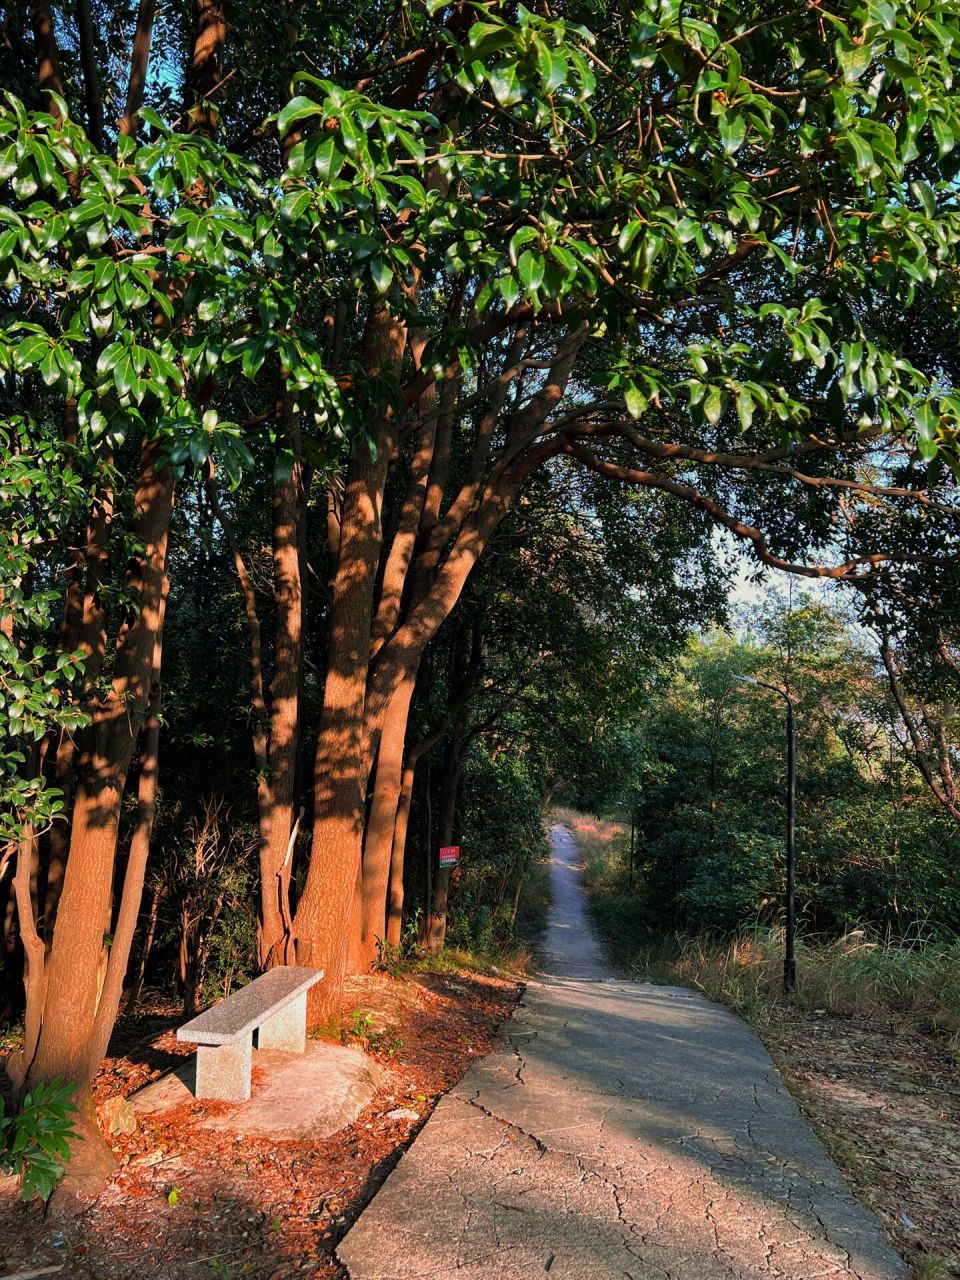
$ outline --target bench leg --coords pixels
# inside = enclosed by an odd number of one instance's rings
[[[299,1054],[305,1053],[306,1044],[306,1028],[307,992],[303,993],[259,1026],[257,1043],[258,1049],[272,1049]]]
[[[249,1100],[251,1092],[252,1036],[250,1033],[233,1043],[223,1046],[199,1046],[197,1051],[196,1098],[240,1102]]]

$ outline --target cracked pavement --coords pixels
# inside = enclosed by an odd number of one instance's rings
[[[885,1280],[907,1276],[906,1266],[885,1242],[878,1220],[856,1201],[791,1098],[758,1037],[740,1018],[691,991],[609,979],[566,977],[530,983],[498,1050],[476,1064],[445,1098],[337,1251],[353,1280],[412,1280],[417,1277],[487,1280],[548,1274],[552,1280],[743,1280],[755,1278]]]

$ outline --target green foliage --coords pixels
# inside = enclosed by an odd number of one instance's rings
[[[76,731],[88,722],[89,716],[75,704],[75,695],[84,667],[83,653],[59,651],[50,638],[50,626],[60,606],[60,594],[51,584],[35,581],[36,564],[68,535],[74,519],[85,503],[84,466],[75,449],[62,440],[48,437],[28,416],[16,416],[0,424],[0,450],[5,460],[0,472],[0,638],[0,845],[21,839],[27,822],[40,831],[62,814],[62,794],[32,768],[37,745],[50,730]]]
[[[55,1080],[48,1083],[40,1082],[23,1097],[18,1111],[9,1117],[4,1115],[2,1098],[0,1101],[0,1169],[20,1177],[22,1199],[28,1200],[37,1194],[44,1202],[50,1197],[70,1155],[69,1143],[76,1135],[71,1118],[77,1110],[71,1100],[74,1086]]]
[[[396,1026],[389,1023],[379,1026],[371,1013],[356,1008],[352,1014],[350,1024],[345,1034],[360,1043],[364,1050],[371,1053],[381,1053],[392,1059],[402,1049],[404,1042]]]
[[[951,886],[960,849],[960,835],[923,784],[901,741],[902,728],[875,658],[834,609],[800,595],[792,604],[774,596],[746,618],[748,628],[738,641],[717,632],[692,641],[673,671],[666,675],[636,733],[632,749],[637,765],[629,804],[637,818],[637,899],[626,910],[628,919],[654,933],[679,929],[724,932],[749,923],[777,921],[784,905],[784,732],[782,700],[736,682],[734,674],[747,673],[791,689],[798,711],[797,895],[802,922],[817,932],[840,932],[864,921],[899,934],[916,918],[954,930],[960,922]],[[600,887],[614,896],[626,892],[624,835],[591,873]]]
[[[627,834],[619,824],[604,824],[566,809],[555,815],[571,828],[586,864],[586,879],[592,916],[617,965],[627,974],[646,981],[691,986],[760,1023],[785,999],[798,1001],[803,1008],[846,1014],[938,1031],[960,1040],[960,986],[957,963],[960,945],[955,934],[920,922],[903,922],[901,935],[864,928],[850,928],[832,937],[802,931],[796,942],[797,986],[788,998],[783,989],[784,929],[756,925],[714,932],[672,932],[664,912],[656,923],[651,921],[649,900],[623,891]]]
[[[447,933],[450,944],[491,958],[516,942],[515,897],[518,885],[536,880],[538,860],[546,856],[547,844],[541,818],[542,779],[536,757],[527,752],[500,753],[495,756],[478,747],[469,752],[461,785],[459,814],[461,842],[464,852]]]

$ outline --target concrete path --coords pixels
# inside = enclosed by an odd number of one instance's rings
[[[840,1175],[799,1113],[756,1035],[733,1014],[689,991],[638,983],[565,978],[530,984],[498,1051],[477,1063],[440,1105],[337,1252],[353,1280],[521,1280],[549,1273],[551,1280],[744,1280],[757,1278],[887,1280],[907,1275],[902,1262],[884,1242],[878,1221],[852,1198]],[[565,840],[555,844],[565,862]]]
[[[557,976],[600,979],[616,977],[594,928],[586,904],[586,896],[579,880],[581,865],[579,853],[571,832],[565,827],[557,825],[551,829],[552,852],[549,862],[552,901],[548,913],[544,940],[541,950],[541,966],[544,973]]]

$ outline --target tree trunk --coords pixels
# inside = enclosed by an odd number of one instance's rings
[[[363,741],[373,602],[382,538],[382,503],[388,465],[396,444],[396,429],[391,413],[375,423],[376,456],[371,457],[366,445],[357,445],[348,473],[343,502],[339,554],[330,610],[327,674],[315,756],[312,849],[306,881],[293,924],[297,963],[324,969],[326,979],[311,990],[310,1015],[314,1025],[339,1015],[349,940],[349,927],[360,866],[365,794],[370,767]],[[372,350],[366,367],[397,370],[406,344],[404,327],[381,306],[372,317],[368,345]]]
[[[416,677],[409,672],[389,703],[380,737],[373,796],[363,847],[362,918],[358,969],[365,972],[377,961],[377,944],[387,938],[387,899],[403,775],[404,746],[409,713]],[[400,875],[402,887],[402,861]]]
[[[83,558],[86,566],[86,582],[81,587],[79,565],[68,570],[64,614],[58,641],[63,652],[79,649],[84,655],[84,695],[90,698],[99,679],[106,653],[105,607],[102,590],[110,571],[111,540],[114,517],[114,496],[112,487],[108,483],[96,495],[92,504]],[[48,954],[52,944],[69,846],[69,828],[65,817],[53,823],[48,834],[48,854],[43,921],[43,933]],[[57,748],[55,760],[55,784],[63,794],[64,814],[70,813],[73,791],[73,777],[78,742],[82,748],[88,745],[90,729],[82,729],[73,734],[63,734]],[[103,460],[108,469],[113,460],[108,457]]]
[[[445,749],[438,819],[438,849],[452,844],[455,829],[457,798],[462,763],[460,730],[456,729]],[[435,867],[433,882],[433,892],[426,938],[427,950],[433,952],[442,950],[445,944],[450,879],[452,868],[438,865],[438,850],[429,850],[431,865]]]
[[[404,896],[404,873],[407,832],[415,773],[415,764],[408,763],[404,769],[393,834],[389,879],[386,930],[386,941],[390,947],[399,948],[401,944]]]
[[[281,399],[285,443],[289,454],[290,475],[277,483],[273,503],[274,592],[276,607],[275,664],[271,692],[269,748],[269,813],[267,845],[261,847],[261,918],[258,941],[261,968],[293,961],[290,893],[295,835],[295,796],[300,727],[303,603],[300,546],[304,511],[298,425],[294,408],[285,394]]]
[[[97,1008],[92,1053],[93,1073],[106,1053],[119,1010],[123,986],[140,911],[156,811],[161,713],[161,693],[159,678],[162,653],[162,630],[155,636],[154,677],[148,716],[141,736],[140,769],[136,820],[124,877],[120,906],[109,952],[108,965]],[[167,592],[165,588],[161,611],[161,625]]]
[[[434,888],[432,786],[431,771],[431,764],[429,756],[425,762],[421,827],[421,837],[424,854],[422,863],[423,875],[423,890],[424,914],[420,926],[418,937],[419,946],[427,947],[431,917],[431,910]]]
[[[174,478],[169,468],[155,469],[161,445],[145,441],[137,490],[137,531],[145,549],[141,557],[131,563],[128,587],[138,599],[119,636],[111,688],[94,712],[89,748],[81,757],[62,898],[44,985],[36,1055],[28,1065],[27,1084],[59,1077],[75,1085],[74,1099],[86,1119],[92,1117],[91,1082],[98,1066],[96,1021],[104,924],[109,912],[123,791],[153,690],[154,666],[162,624],[169,524],[173,506]],[[96,1132],[86,1122],[69,1171],[75,1187],[88,1175],[102,1176],[106,1143],[93,1141]]]

